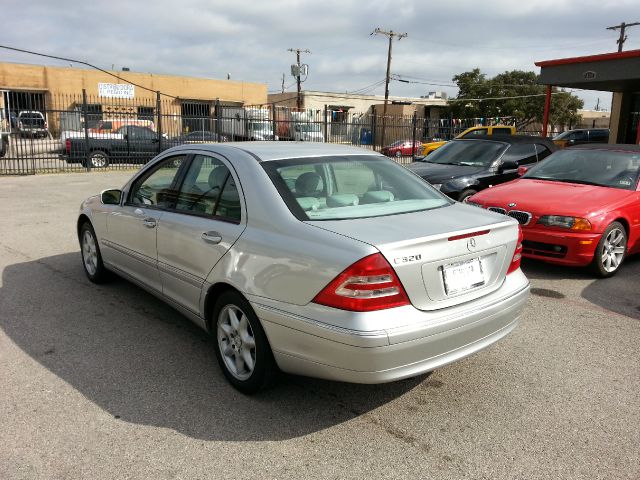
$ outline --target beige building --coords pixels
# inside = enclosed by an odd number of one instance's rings
[[[114,71],[110,74],[92,69],[8,63],[0,63],[0,86],[2,105],[6,117],[23,110],[37,110],[46,114],[50,130],[55,132],[64,121],[60,112],[79,111],[82,106],[83,89],[87,96],[87,109],[93,121],[114,116],[136,116],[157,121],[157,91],[161,92],[161,112],[167,128],[182,129],[185,122],[189,125],[190,119],[212,117],[216,115],[215,108],[217,104],[238,106],[252,104],[262,104],[267,102],[267,85],[255,83],[124,71]]]

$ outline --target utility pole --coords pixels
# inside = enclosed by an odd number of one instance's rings
[[[399,34],[392,31],[385,31],[377,27],[370,35],[384,35],[388,37],[388,53],[385,84],[385,97],[383,109],[382,129],[381,136],[381,146],[384,146],[385,140],[386,120],[387,108],[389,93],[390,69],[392,54],[392,43],[394,38],[400,39],[407,37],[407,33],[403,33]]]
[[[297,109],[300,110],[301,108],[301,71],[300,54],[305,53],[312,54],[308,49],[301,50],[303,49],[296,48],[298,49],[290,48],[289,47],[288,51],[296,53],[296,60],[297,70],[295,75],[297,82]]]
[[[615,26],[611,26],[606,28],[608,30],[620,30],[620,35],[617,41],[618,47],[618,52],[622,52],[624,42],[628,39],[625,33],[626,27],[628,27],[640,25],[640,22],[628,23],[623,22],[620,24]]]

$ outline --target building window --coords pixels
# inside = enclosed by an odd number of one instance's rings
[[[146,120],[153,121],[154,119],[154,107],[138,106],[137,109],[137,118],[140,120]]]

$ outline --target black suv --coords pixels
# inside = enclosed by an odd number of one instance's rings
[[[582,144],[593,143],[608,143],[609,137],[609,129],[599,128],[595,129],[577,129],[566,131],[553,138],[554,143],[560,147],[564,147]]]
[[[455,139],[442,146],[429,155],[407,166],[412,171],[455,200],[464,201],[472,195],[483,189],[518,178],[517,168],[521,166],[532,166],[559,148],[551,141],[540,137],[517,135],[501,136],[497,140],[496,136],[476,136],[472,139]]]

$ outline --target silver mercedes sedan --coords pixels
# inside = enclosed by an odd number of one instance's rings
[[[520,267],[522,233],[515,219],[453,201],[401,166],[381,155],[358,148],[316,143],[249,142],[181,146],[165,151],[140,170],[122,189],[107,190],[82,202],[77,227],[85,273],[92,282],[101,283],[113,272],[147,289],[213,335],[218,362],[226,378],[239,390],[250,394],[268,385],[279,371],[348,382],[381,383],[419,375],[470,355],[492,344],[515,328],[529,292],[529,284]]]

